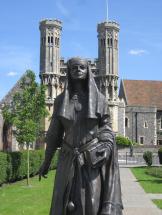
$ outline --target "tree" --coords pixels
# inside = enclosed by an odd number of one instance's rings
[[[27,185],[29,185],[29,151],[30,147],[40,135],[42,128],[41,129],[42,122],[41,124],[42,118],[43,118],[48,115],[46,108],[45,101],[45,88],[43,85],[39,85],[35,80],[35,75],[31,70],[27,70],[26,73],[22,79],[20,85],[20,89],[13,97],[13,99],[10,105],[5,105],[3,108],[2,113],[4,118],[7,123],[15,127],[15,131],[14,134],[19,145],[23,148],[26,146],[27,152]]]

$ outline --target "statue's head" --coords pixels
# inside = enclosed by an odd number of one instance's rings
[[[71,79],[76,80],[82,80],[86,79],[88,71],[88,61],[86,59],[78,58],[80,57],[75,57],[70,59],[69,59],[67,63],[68,68],[68,72],[71,78]]]

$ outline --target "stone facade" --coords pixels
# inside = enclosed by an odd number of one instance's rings
[[[127,106],[125,112],[125,121],[126,119],[125,126],[125,132],[126,136],[134,142],[137,142],[144,145],[156,145],[157,143],[156,124],[156,115],[157,111],[155,107],[147,107]]]
[[[124,136],[125,136],[125,107],[126,109],[124,99],[122,99],[120,100],[119,101],[118,116],[118,120],[117,118],[118,122],[118,134]]]
[[[162,145],[162,110],[157,110],[157,140],[159,145]]]
[[[122,80],[120,85],[119,98],[125,102],[125,136],[129,137],[132,140],[141,144],[148,145],[162,145],[162,96],[160,92],[162,91],[162,81],[130,80]]]

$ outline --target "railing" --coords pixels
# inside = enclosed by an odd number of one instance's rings
[[[132,155],[128,152],[118,152],[118,160],[119,164],[128,165],[145,165],[146,163],[144,159],[143,158],[143,152],[136,152],[132,154],[134,155]],[[153,159],[152,157],[153,163],[152,161],[153,165],[159,165],[159,162],[158,153],[153,153]]]

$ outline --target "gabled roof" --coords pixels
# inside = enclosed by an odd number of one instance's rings
[[[25,77],[26,73],[24,73],[16,83],[9,91],[5,96],[0,102],[0,109],[2,107],[4,103],[7,104],[11,103],[12,101],[12,99],[15,93],[19,91],[20,91],[20,85],[23,77]]]
[[[125,100],[127,105],[132,106],[144,106],[148,107],[153,106],[157,107],[158,110],[162,110],[162,81],[158,81],[140,80],[122,80],[120,90],[119,97],[123,97]]]

